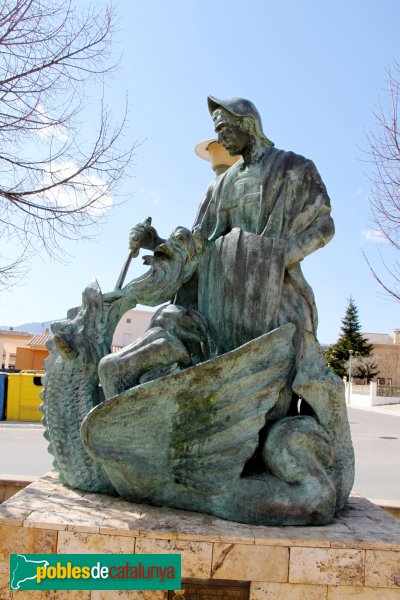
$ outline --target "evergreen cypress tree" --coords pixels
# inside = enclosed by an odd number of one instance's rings
[[[326,353],[326,361],[337,375],[343,377],[347,375],[347,365],[350,355],[349,351],[352,350],[355,355],[366,357],[371,355],[373,347],[361,334],[361,327],[358,314],[358,310],[352,297],[350,297],[348,303],[345,315],[342,321],[341,334],[336,343],[329,347]]]

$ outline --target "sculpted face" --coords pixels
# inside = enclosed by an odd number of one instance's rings
[[[189,280],[197,268],[199,252],[201,252],[201,241],[185,228],[179,226],[166,241],[155,248],[153,255],[143,256],[143,262],[151,267],[149,271],[131,284],[138,302],[152,306],[169,301],[178,290],[182,284]]]
[[[215,131],[218,137],[218,142],[224,146],[231,156],[243,154],[244,151],[251,141],[251,135],[243,130],[240,125],[240,119],[231,114],[227,111],[221,108],[214,111],[212,117],[215,124]]]

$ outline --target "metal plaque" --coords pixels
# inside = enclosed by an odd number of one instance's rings
[[[182,590],[168,592],[168,600],[248,600],[249,596],[250,582],[241,582],[222,580],[182,580]]]

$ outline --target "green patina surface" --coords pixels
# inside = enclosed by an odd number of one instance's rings
[[[299,155],[276,149],[263,132],[260,115],[252,103],[239,98],[223,101],[209,96],[208,103],[218,139],[232,155],[242,155],[240,160],[210,183],[191,231],[178,227],[167,240],[162,240],[149,219],[131,229],[130,254],[114,292],[102,295],[98,287],[84,294],[82,307],[71,312],[67,320],[54,327],[55,337],[47,369],[44,403],[48,438],[63,480],[73,486],[87,490],[117,493],[129,500],[207,512],[227,519],[256,524],[328,524],[347,499],[354,479],[354,460],[342,383],[325,365],[322,351],[317,339],[317,314],[313,293],[302,272],[301,260],[330,241],[335,232],[326,189],[313,162]],[[109,354],[113,330],[120,315],[138,302],[152,306],[172,301],[157,311],[145,335],[117,353]],[[129,261],[142,247],[155,252],[145,259],[150,271],[122,288]],[[98,393],[99,377],[107,399],[101,402]]]

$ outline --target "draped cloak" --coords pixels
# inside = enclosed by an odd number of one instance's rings
[[[274,148],[268,148],[261,160],[259,167],[259,188],[258,201],[252,202],[249,209],[253,218],[244,223],[238,212],[235,216],[229,208],[230,199],[233,195],[235,182],[244,168],[243,158],[211,183],[200,206],[193,228],[199,230],[211,245],[236,228],[257,236],[263,238],[283,241],[285,251],[283,281],[281,287],[275,291],[278,310],[277,326],[290,322],[297,324],[298,330],[304,329],[316,336],[317,326],[317,313],[313,293],[302,272],[300,264],[303,258],[330,241],[334,233],[334,225],[330,213],[330,201],[324,184],[313,162],[299,155]],[[195,278],[179,292],[176,302],[198,308],[198,284],[201,278]],[[242,272],[235,288],[235,295],[243,294],[246,287],[246,272]],[[254,337],[261,334],[255,323]],[[259,281],[260,287],[269,283]],[[237,314],[236,319],[240,320],[243,315]],[[263,260],[261,252],[257,260]],[[238,202],[247,202],[245,197]],[[297,336],[298,344],[301,337]]]

